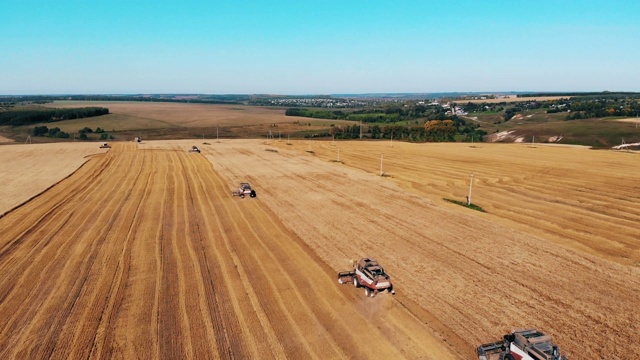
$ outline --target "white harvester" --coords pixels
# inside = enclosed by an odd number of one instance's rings
[[[364,287],[366,297],[373,297],[380,292],[385,291],[385,290],[395,295],[395,292],[389,275],[385,273],[384,269],[378,264],[376,260],[368,258],[363,258],[354,265],[354,269],[351,271],[347,271],[338,273],[338,282],[341,284],[353,283],[356,288]]]
[[[234,196],[240,196],[238,197],[243,198],[247,195],[253,198],[257,197],[255,190],[251,188],[251,186],[247,183],[240,183],[239,188],[238,190],[232,192],[233,197]]]
[[[481,345],[477,349],[478,360],[567,360],[566,356],[560,354],[559,348],[551,341],[551,337],[535,329],[528,329],[526,330],[513,330],[511,334],[504,335],[504,339],[500,341]]]

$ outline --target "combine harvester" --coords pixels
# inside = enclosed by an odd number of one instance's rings
[[[364,287],[366,297],[373,297],[378,293],[386,290],[395,296],[395,292],[389,275],[385,273],[383,268],[373,259],[367,258],[363,258],[354,265],[354,271],[338,272],[338,282],[341,284],[353,283],[356,288],[360,287]]]
[[[104,143],[99,147],[102,148],[111,148],[111,146],[107,143],[106,142]]]
[[[249,184],[250,183],[240,183],[239,188],[237,191],[233,191],[232,194],[234,196],[240,196],[238,197],[243,198],[247,195],[248,195],[253,198],[257,197],[255,190],[253,190]]]
[[[188,151],[191,152],[201,153],[200,149],[196,146],[192,146],[192,148]]]
[[[557,346],[551,341],[551,337],[534,329],[526,330],[515,330],[510,334],[504,335],[504,340],[492,343],[484,344],[477,348],[478,360],[567,360],[566,356],[561,355]]]

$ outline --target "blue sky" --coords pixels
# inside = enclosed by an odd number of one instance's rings
[[[215,0],[205,1],[0,0],[0,94],[206,93],[211,94],[247,93],[300,94],[475,91],[640,91],[640,2],[611,0],[576,1],[572,0],[504,1],[493,0],[407,1],[398,0],[286,1]]]

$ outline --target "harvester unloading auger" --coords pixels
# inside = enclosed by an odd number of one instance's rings
[[[373,259],[367,258],[363,258],[354,265],[354,271],[338,272],[338,282],[341,284],[353,283],[356,288],[361,287],[365,288],[365,295],[368,297],[374,297],[376,294],[385,290],[395,295],[390,277],[378,263]]]

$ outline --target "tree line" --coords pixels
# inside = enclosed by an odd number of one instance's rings
[[[570,111],[566,118],[568,120],[580,119],[597,118],[616,116],[625,117],[635,117],[640,115],[640,102],[634,99],[616,99],[605,98],[601,99],[587,99],[579,101],[573,101],[566,105],[566,109]]]
[[[49,109],[44,108],[40,109],[35,109],[13,110],[0,112],[0,125],[8,125],[12,126],[29,125],[39,123],[46,123],[65,120],[99,116],[109,114],[109,110],[107,108],[97,107],[86,107],[84,108],[62,109],[59,108]]]
[[[50,128],[44,126],[37,126],[33,128],[32,133],[33,136],[45,137],[60,138],[69,138],[70,134],[63,131],[58,127]],[[83,128],[78,131],[80,140],[89,140],[90,138],[87,134],[95,132],[94,130],[88,127]],[[102,140],[113,139],[114,137],[105,132],[103,128],[97,127],[95,131],[96,134],[100,134],[100,139]]]
[[[387,125],[383,126],[378,125],[362,126],[362,138],[377,139],[393,139],[418,142],[433,142],[456,141],[456,136],[461,136],[461,141],[482,141],[482,137],[487,134],[485,131],[481,130],[475,125],[465,123],[464,120],[455,118],[457,120],[429,120],[422,126]],[[361,130],[361,125],[350,125],[346,126],[332,126],[330,135],[337,139],[356,139],[360,138]]]
[[[402,106],[396,105],[387,106],[383,108],[367,109],[362,109],[351,111],[302,108],[288,108],[285,112],[285,116],[293,116],[334,120],[345,120],[356,121],[366,123],[395,123],[403,121],[416,120],[452,120],[453,116],[445,114],[447,110],[439,106],[413,105],[407,105]]]

